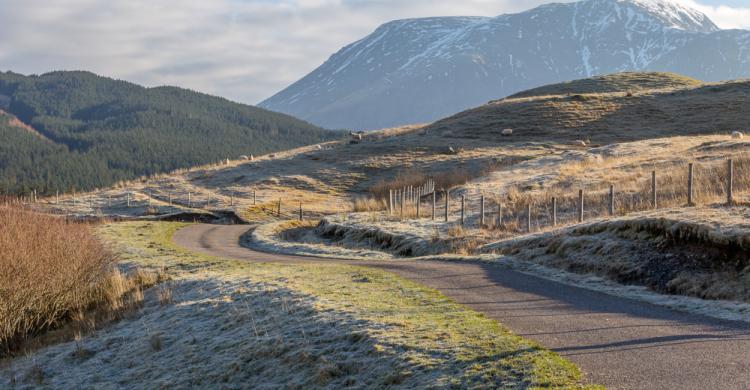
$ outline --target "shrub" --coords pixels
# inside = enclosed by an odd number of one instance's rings
[[[142,300],[141,288],[157,282],[159,278],[138,270],[129,276],[122,275],[115,266],[116,257],[93,235],[91,225],[67,221],[63,218],[35,213],[7,203],[0,206],[0,356],[18,349],[28,338],[72,322],[93,326],[102,319],[102,315],[90,315],[92,310],[99,309],[111,314],[132,307]],[[71,335],[81,329],[71,330]]]

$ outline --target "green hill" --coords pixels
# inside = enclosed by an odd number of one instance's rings
[[[83,190],[110,185],[118,181],[217,161],[242,155],[261,154],[319,142],[340,137],[341,133],[326,130],[289,116],[199,93],[174,87],[145,88],[131,83],[98,76],[87,72],[54,72],[38,76],[26,76],[9,72],[0,72],[0,111],[0,135],[3,141],[0,147],[0,193],[20,193],[33,189],[51,194],[56,190]],[[17,117],[22,123],[10,124]]]

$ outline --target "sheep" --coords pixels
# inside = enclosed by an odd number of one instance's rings
[[[732,139],[742,139],[744,138],[744,134],[742,132],[738,131],[734,131],[731,135]]]
[[[501,135],[504,136],[511,136],[513,133],[513,129],[508,128],[501,131]]]
[[[573,145],[578,146],[585,147],[587,146],[587,142],[583,140],[577,140],[573,142]]]
[[[241,155],[240,158],[242,160],[249,160],[249,157],[246,155]]]

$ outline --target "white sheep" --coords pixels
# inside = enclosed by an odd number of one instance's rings
[[[734,131],[731,135],[732,139],[742,139],[744,138],[744,134],[742,132],[738,131]]]
[[[508,128],[501,131],[501,135],[504,136],[511,136],[513,133],[513,129]]]

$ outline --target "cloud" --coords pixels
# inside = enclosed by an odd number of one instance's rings
[[[696,0],[672,0],[681,4],[695,9],[705,14],[716,24],[720,27],[726,29],[750,29],[750,7],[736,6],[731,6],[719,4],[706,4],[709,2],[716,3],[716,0],[694,1]]]
[[[551,0],[273,0],[123,0],[119,1],[93,0],[0,0],[0,69],[28,73],[81,69],[146,85],[177,85],[251,104],[261,101],[308,73],[341,47],[368,34],[383,22],[400,18],[453,15],[494,15],[523,11]],[[695,4],[693,0],[680,0],[705,12],[723,27],[750,27],[750,11],[726,7]]]

